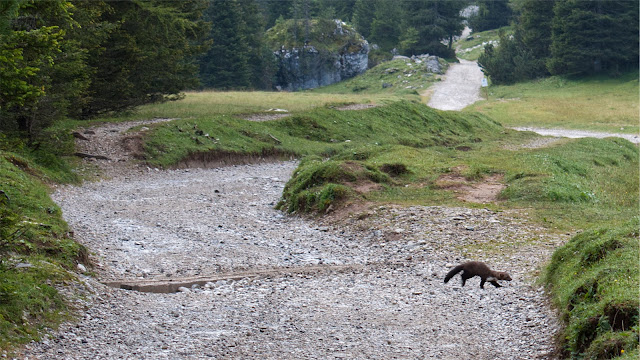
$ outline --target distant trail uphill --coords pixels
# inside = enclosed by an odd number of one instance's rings
[[[480,92],[482,80],[484,76],[476,61],[469,61],[460,59],[460,63],[452,65],[447,72],[442,81],[432,86],[429,90],[432,94],[428,106],[442,110],[461,110],[467,106],[472,104],[481,99]],[[563,129],[552,129],[529,127],[514,127],[513,129],[520,131],[530,131],[547,136],[573,138],[592,137],[596,138],[617,137],[624,138],[636,144],[640,143],[640,134],[626,134],[586,131]]]
[[[452,65],[447,72],[443,80],[431,87],[432,95],[428,104],[430,107],[442,110],[461,110],[465,107],[481,99],[480,93],[481,83],[484,76],[480,68],[475,61],[469,61],[460,59],[460,63]]]

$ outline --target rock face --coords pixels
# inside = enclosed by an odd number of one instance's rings
[[[301,47],[295,47],[288,49],[283,46],[278,50],[274,52],[278,65],[278,70],[275,84],[278,89],[292,91],[314,88],[327,85],[353,77],[366,71],[368,66],[369,43],[349,28],[345,28],[342,22],[335,20],[335,28],[331,36],[334,46],[329,47],[323,46],[316,46],[311,42]]]

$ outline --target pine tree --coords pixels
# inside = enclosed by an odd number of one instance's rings
[[[339,19],[343,21],[348,22],[352,20],[356,0],[318,0],[318,4],[319,10],[318,17],[328,19],[330,20],[335,19]],[[323,16],[323,14],[333,14],[333,16]]]
[[[534,0],[525,0],[522,4],[521,11],[516,28],[516,30],[521,32],[524,45],[531,49],[536,58],[546,60],[550,56],[551,34],[551,27],[554,13],[553,9],[555,4],[555,0],[544,1]]]
[[[509,0],[479,0],[477,3],[479,7],[479,14],[469,19],[469,25],[475,32],[479,32],[498,28],[509,25],[512,15],[512,11],[509,5]]]
[[[250,70],[250,78],[251,88],[267,89],[271,89],[275,70],[275,60],[272,52],[266,45],[264,37],[265,33],[265,20],[263,14],[260,13],[258,3],[254,0],[238,0],[239,10],[242,15],[241,31],[245,33],[248,59],[248,66]]]
[[[405,52],[406,55],[427,53],[445,57],[454,57],[455,53],[451,47],[453,36],[460,35],[464,27],[462,23],[462,18],[459,11],[465,6],[465,1],[449,0],[413,0],[405,3],[406,9],[408,27],[414,28],[418,33],[417,43],[415,44]],[[441,40],[449,40],[449,46],[443,45]]]
[[[356,29],[364,38],[369,38],[371,34],[371,25],[375,17],[375,10],[372,4],[376,1],[381,1],[379,0],[357,0],[354,5],[354,9],[352,22],[353,22]]]
[[[402,17],[403,15],[401,5],[396,1],[387,1],[383,0],[374,2],[372,4],[375,10],[374,19],[371,25],[371,29],[370,42],[378,44],[383,51],[389,51],[398,46],[402,32]]]
[[[270,28],[274,26],[278,18],[288,19],[292,16],[291,12],[293,4],[293,0],[259,0],[258,3],[264,15],[265,23],[265,28]]]
[[[629,1],[598,0],[594,1],[560,0],[555,3],[552,30],[551,57],[547,63],[549,70],[552,74],[582,74],[597,73],[605,71],[616,73],[625,68],[635,68],[638,64],[638,0]]]
[[[65,32],[79,25],[73,18],[73,8],[70,2],[65,0],[56,0],[30,3],[17,1],[5,2],[0,6],[0,20],[4,21],[0,28],[0,127],[5,130],[10,129],[17,129],[24,132],[31,138],[41,129],[66,115],[71,99],[80,96],[87,88],[87,68],[84,62],[84,54],[78,43],[67,40]]]
[[[93,70],[90,88],[90,99],[83,111],[83,116],[87,117],[110,111],[120,111],[144,104],[176,98],[181,91],[197,86],[197,65],[193,58],[202,51],[202,38],[205,32],[205,27],[201,19],[203,0],[132,0],[123,1],[105,2],[109,9],[103,12],[98,20],[107,24],[111,27],[108,33],[98,46],[89,49],[87,62]]]
[[[246,36],[247,32],[246,25],[243,20],[240,6],[237,0],[211,0],[209,6],[204,14],[204,18],[212,23],[210,35],[213,40],[213,44],[207,53],[200,58],[200,79],[204,87],[224,89],[236,89],[249,88],[251,84],[251,69],[249,65],[249,49]]]

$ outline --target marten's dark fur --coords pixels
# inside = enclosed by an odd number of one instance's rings
[[[445,276],[444,281],[446,283],[454,276],[461,271],[462,285],[464,287],[466,280],[475,276],[480,276],[481,278],[480,288],[484,289],[484,285],[487,281],[496,287],[502,287],[496,280],[501,280],[512,281],[511,277],[505,272],[492,271],[486,264],[478,261],[472,261],[461,264],[455,267]]]

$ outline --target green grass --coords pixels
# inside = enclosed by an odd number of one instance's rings
[[[419,64],[409,59],[398,59],[384,62],[370,69],[365,73],[344,81],[309,91],[313,93],[338,94],[355,94],[368,95],[372,94],[381,95],[383,94],[397,96],[406,99],[419,99],[419,95],[425,90],[434,82],[439,81],[439,74],[435,74],[427,71],[424,63]],[[445,60],[441,60],[441,64],[445,70],[448,66]]]
[[[297,156],[316,155],[329,156],[343,152],[366,151],[381,151],[385,145],[398,144],[415,147],[426,147],[438,144],[458,143],[464,139],[472,142],[466,129],[483,123],[485,134],[500,129],[498,125],[484,117],[473,114],[462,115],[438,111],[419,104],[408,102],[397,102],[386,106],[356,111],[341,111],[331,108],[317,108],[306,113],[266,122],[254,122],[227,115],[201,118],[197,122],[193,120],[181,120],[158,125],[146,142],[148,156],[147,161],[156,166],[168,167],[195,153],[216,152],[247,154],[267,154],[271,153],[290,154]]]
[[[491,41],[499,41],[499,32],[504,31],[506,35],[512,33],[512,28],[508,26],[500,29],[495,29],[471,34],[472,40],[467,40],[467,38],[462,38],[455,42],[454,45],[457,57],[463,59],[473,61],[477,60],[482,53],[484,53],[484,48],[483,43],[487,43]]]
[[[213,159],[221,155],[293,156],[300,158],[313,155],[340,161],[357,161],[365,168],[377,169],[386,164],[399,163],[410,171],[394,180],[398,187],[388,183],[366,197],[370,201],[419,204],[460,204],[449,191],[436,187],[435,182],[440,176],[460,167],[468,179],[477,181],[491,174],[502,174],[508,187],[501,194],[502,206],[513,208],[534,207],[530,212],[535,219],[552,229],[565,230],[584,228],[597,223],[615,223],[617,219],[632,215],[637,210],[638,184],[638,148],[623,139],[582,139],[561,141],[554,146],[540,149],[507,150],[515,145],[535,139],[537,135],[506,130],[487,118],[473,113],[442,112],[412,102],[398,102],[386,106],[356,111],[341,111],[328,107],[316,108],[305,113],[267,122],[253,122],[227,115],[222,115],[190,120],[180,120],[158,125],[146,140],[147,161],[154,166],[170,168],[184,159]]]
[[[66,304],[54,286],[72,278],[65,270],[74,268],[77,261],[85,260],[86,250],[68,236],[67,224],[63,221],[61,211],[50,198],[47,186],[42,182],[74,177],[71,173],[61,177],[62,170],[58,167],[60,161],[52,161],[48,156],[41,158],[31,152],[27,158],[18,154],[0,150],[0,244],[0,349],[9,349],[18,344],[39,338],[41,331],[46,327],[53,327],[68,315]],[[36,163],[53,165],[53,170]],[[36,157],[38,162],[29,158]]]
[[[115,122],[157,118],[201,119],[221,115],[245,115],[266,112],[270,109],[284,109],[293,114],[307,111],[317,107],[323,107],[330,104],[336,106],[350,104],[387,103],[398,98],[385,94],[364,96],[356,94],[351,95],[339,94],[329,94],[305,92],[266,92],[262,91],[250,92],[229,91],[231,92],[204,91],[202,92],[187,92],[182,100],[142,106],[134,111],[115,117],[98,119],[103,122]],[[75,124],[87,124],[80,122],[75,122]]]
[[[553,77],[506,86],[492,86],[488,88],[488,100],[481,101],[469,107],[464,111],[479,111],[496,120],[505,126],[523,126],[601,131],[620,133],[638,133],[640,129],[638,125],[639,114],[638,81],[638,72],[633,72],[617,78],[598,76],[576,79],[561,77]]]
[[[638,295],[640,271],[638,266],[639,246],[638,242],[640,222],[637,216],[625,223],[614,227],[602,227],[587,231],[576,236],[567,244],[555,252],[543,278],[553,293],[553,300],[566,327],[560,337],[564,357],[575,359],[600,359],[611,358],[624,354],[624,358],[638,358],[639,319],[639,305]]]
[[[346,161],[360,161],[363,167],[379,169],[386,164],[402,163],[409,171],[394,179],[394,183],[387,183],[379,190],[366,195],[366,200],[387,203],[430,205],[474,206],[458,201],[450,191],[438,187],[435,180],[455,169],[464,169],[461,174],[472,181],[481,180],[491,174],[502,174],[507,187],[500,195],[501,202],[498,208],[528,208],[530,216],[550,229],[556,231],[567,231],[589,227],[595,224],[616,224],[635,215],[638,208],[638,149],[624,139],[586,139],[570,140],[549,148],[518,151],[507,150],[503,147],[508,143],[516,143],[523,135],[519,133],[510,133],[499,140],[481,136],[482,141],[462,137],[449,141],[448,146],[438,145],[424,147],[395,144],[376,149],[366,148],[347,151],[336,154],[331,158]],[[455,149],[461,147],[471,147],[473,151],[460,151]],[[322,188],[323,182],[318,182],[313,186]],[[291,181],[297,182],[295,175]],[[332,183],[331,178],[324,183]]]

